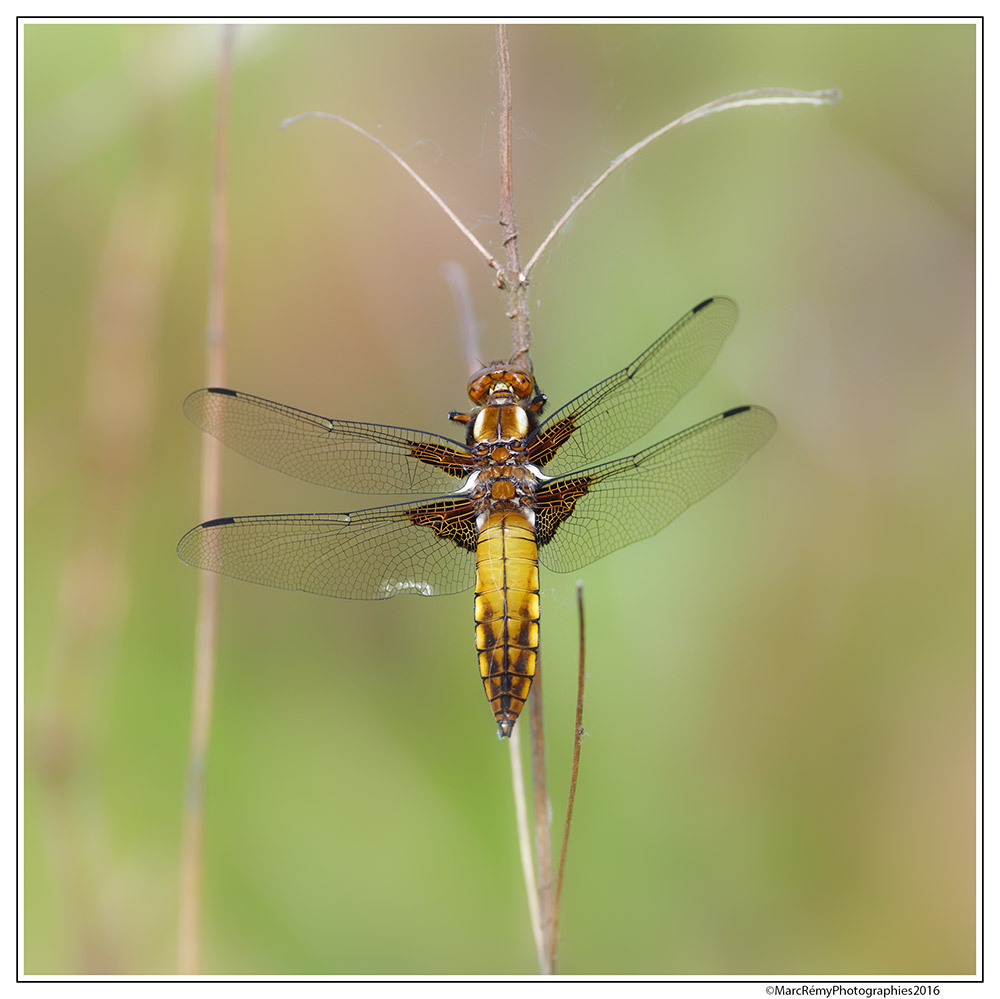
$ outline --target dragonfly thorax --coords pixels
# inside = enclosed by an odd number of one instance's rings
[[[469,445],[489,445],[497,443],[505,444],[523,441],[531,428],[531,422],[527,413],[523,407],[515,403],[497,405],[491,404],[482,408],[476,415],[472,424]]]

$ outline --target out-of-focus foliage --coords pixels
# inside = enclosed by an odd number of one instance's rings
[[[974,27],[967,25],[712,25],[696,26],[515,26],[510,31],[515,97],[515,184],[525,258],[568,204],[619,153],[652,129],[713,97],[758,86],[843,89],[840,107],[748,109],[708,118],[659,142],[613,178],[558,239],[532,280],[535,371],[554,406],[623,365],[699,299],[721,292],[739,300],[743,319],[712,373],[656,431],[662,436],[736,403],[759,402],[777,413],[779,434],[734,480],[657,537],[586,569],[588,648],[587,731],[561,924],[561,971],[572,974],[970,974],[975,968],[974,301]],[[25,960],[28,973],[169,973],[174,967],[179,824],[189,709],[196,573],[175,560],[175,542],[197,519],[199,435],[180,414],[184,395],[202,384],[216,27],[32,25],[25,28],[25,341],[26,549]],[[224,583],[215,723],[207,784],[206,973],[524,974],[535,968],[514,834],[508,765],[475,671],[471,597],[343,602]],[[307,26],[240,28],[230,127],[229,385],[320,413],[450,432],[444,414],[462,406],[466,372],[442,265],[453,258],[467,267],[487,360],[510,352],[503,304],[480,261],[437,209],[386,156],[344,128],[313,120],[279,132],[284,116],[319,108],[355,118],[407,158],[498,254],[496,46],[490,26]],[[575,688],[574,578],[543,576],[543,635],[553,812],[564,810]],[[228,514],[356,509],[370,500],[304,485],[227,455],[224,509]]]

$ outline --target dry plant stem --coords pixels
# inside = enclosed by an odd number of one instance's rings
[[[506,256],[506,287],[508,295],[508,317],[511,321],[511,327],[513,349],[511,362],[529,369],[530,334],[527,311],[527,277],[521,272],[518,244],[518,231],[513,196],[512,161],[512,100],[509,55],[506,26],[500,23],[497,30],[501,101],[500,126],[500,159],[501,205],[500,222],[504,235],[503,239]]]
[[[530,369],[530,337],[527,309],[527,283],[520,269],[517,225],[513,194],[512,159],[512,105],[510,65],[506,26],[497,25],[497,38],[501,110],[499,126],[501,208],[500,223],[503,230],[506,256],[506,286],[509,304],[508,313],[512,326],[512,362]],[[541,927],[540,972],[544,974],[552,974],[552,897],[553,889],[551,835],[546,773],[541,658],[539,654],[530,695],[529,718],[531,741],[538,905]]]
[[[575,212],[610,175],[630,160],[646,146],[673,129],[711,114],[742,107],[767,105],[808,104],[816,106],[836,104],[840,98],[840,92],[836,90],[826,90],[809,92],[782,88],[764,88],[733,94],[717,99],[691,111],[648,135],[616,158],[610,165],[565,212],[531,257],[523,272],[525,281],[550,243]]]
[[[583,704],[585,685],[585,623],[583,593],[583,582],[577,582],[577,594],[579,629],[578,681],[574,743],[569,791],[558,870],[554,903],[551,942],[551,965],[554,972],[557,964],[558,930],[562,890],[570,830],[578,780],[580,755],[583,735]]]
[[[189,750],[183,810],[180,880],[178,963],[180,974],[198,974],[200,960],[204,801],[204,775],[210,738],[215,667],[216,629],[220,577],[215,573],[201,573],[196,627],[195,670]],[[222,385],[225,380],[225,297],[227,254],[227,214],[226,191],[228,125],[232,60],[235,26],[223,27],[218,74],[210,232],[211,245],[210,280],[206,334],[208,385]],[[221,442],[209,435],[203,435],[201,474],[201,520],[218,517],[221,488]]]
[[[299,114],[288,118],[281,122],[280,128],[285,129],[306,118],[323,118],[341,123],[373,142],[405,170],[445,213],[477,250],[489,266],[497,272],[500,280],[504,273],[495,259],[451,209],[447,204],[412,167],[387,145],[356,123],[339,115],[327,112],[314,111]]]
[[[520,729],[515,726],[508,741],[509,746],[518,841],[531,924],[540,966],[545,962],[545,946],[539,909],[537,889],[534,874],[527,814],[527,808],[520,749]]]

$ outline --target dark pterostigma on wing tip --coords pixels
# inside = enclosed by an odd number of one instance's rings
[[[231,517],[222,517],[207,521],[199,525],[199,528],[206,528],[231,524],[235,523],[235,518]]]

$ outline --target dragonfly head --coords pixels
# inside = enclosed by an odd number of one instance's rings
[[[528,370],[503,362],[497,362],[481,369],[473,374],[468,385],[468,394],[474,404],[480,406],[499,401],[498,396],[510,396],[515,401],[525,400],[533,394],[535,387],[533,376]]]

